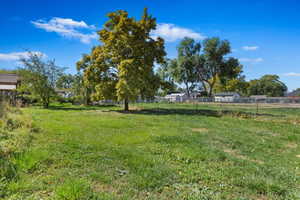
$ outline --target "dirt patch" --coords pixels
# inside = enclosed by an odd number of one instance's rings
[[[197,132],[204,133],[208,132],[208,129],[206,128],[193,128],[191,129],[193,132]]]
[[[119,191],[110,185],[102,183],[96,182],[94,182],[92,186],[93,191],[98,192],[103,192],[116,193]]]
[[[134,111],[139,111],[143,109],[142,107],[134,106],[129,106],[129,110]]]
[[[251,198],[251,199],[256,200],[268,200],[270,199],[266,196],[261,195],[261,196]]]
[[[297,148],[298,145],[295,143],[287,143],[285,146],[285,147],[290,148],[292,149]]]
[[[245,160],[253,162],[260,164],[264,164],[264,162],[260,160],[251,159],[245,156],[240,154],[237,150],[229,149],[224,149],[223,151],[226,153],[230,154],[230,155],[239,159]]]
[[[300,158],[300,155],[296,155],[297,158]]]

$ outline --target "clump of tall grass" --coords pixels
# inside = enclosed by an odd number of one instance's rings
[[[16,165],[14,161],[17,156],[23,152],[25,152],[32,139],[32,132],[37,129],[33,125],[31,118],[25,114],[21,112],[19,108],[15,107],[11,107],[8,103],[2,102],[0,105],[0,167],[0,198],[5,196],[7,183],[18,176],[17,169]]]

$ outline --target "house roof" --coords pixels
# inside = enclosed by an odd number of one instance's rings
[[[180,96],[184,96],[187,94],[183,93],[170,93],[172,94],[168,94],[167,97],[173,97]]]
[[[0,83],[5,83],[10,84],[8,83],[13,84],[17,84],[17,83],[19,80],[19,76],[16,74],[0,74]]]
[[[265,95],[251,95],[250,98],[263,99],[267,98],[267,96]]]
[[[222,93],[217,93],[213,96],[233,96],[238,95],[239,97],[239,93],[235,92],[220,92]]]

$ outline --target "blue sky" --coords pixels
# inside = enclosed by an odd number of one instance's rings
[[[106,13],[120,9],[128,11],[129,15],[140,18],[144,7],[148,8],[150,13],[156,18],[159,25],[154,34],[164,37],[166,41],[166,50],[170,58],[176,56],[176,47],[179,41],[185,36],[189,36],[201,41],[205,37],[217,36],[230,41],[233,50],[232,56],[239,58],[244,67],[244,72],[248,80],[260,77],[265,74],[278,74],[287,85],[290,90],[300,87],[300,1],[296,0],[216,0],[204,1],[198,0],[113,0],[108,1],[98,0],[2,0],[0,10],[0,69],[11,69],[18,66],[17,57],[24,55],[25,50],[41,52],[49,58],[55,58],[58,65],[68,68],[67,72],[75,73],[75,63],[80,59],[82,54],[90,52],[91,47],[98,44],[96,32],[107,21]]]

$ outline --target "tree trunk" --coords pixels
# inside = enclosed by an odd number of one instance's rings
[[[48,102],[44,102],[43,107],[47,109],[49,107],[49,103]]]
[[[49,106],[50,98],[46,97],[42,99],[42,101],[43,107],[47,109]]]
[[[211,97],[212,97],[212,92],[213,88],[210,84],[209,89],[209,91],[208,96]]]
[[[202,81],[202,85],[204,89],[204,90],[206,93],[207,96],[208,94],[209,93],[204,81]]]
[[[125,99],[124,102],[124,111],[129,111],[129,104],[128,106],[129,102],[128,104],[128,99]]]
[[[213,79],[211,83],[208,82],[209,86],[209,97],[213,96],[212,95],[214,84],[215,86],[216,79],[214,76]]]
[[[190,96],[190,91],[188,83],[185,83],[186,87],[186,92],[189,99]]]

